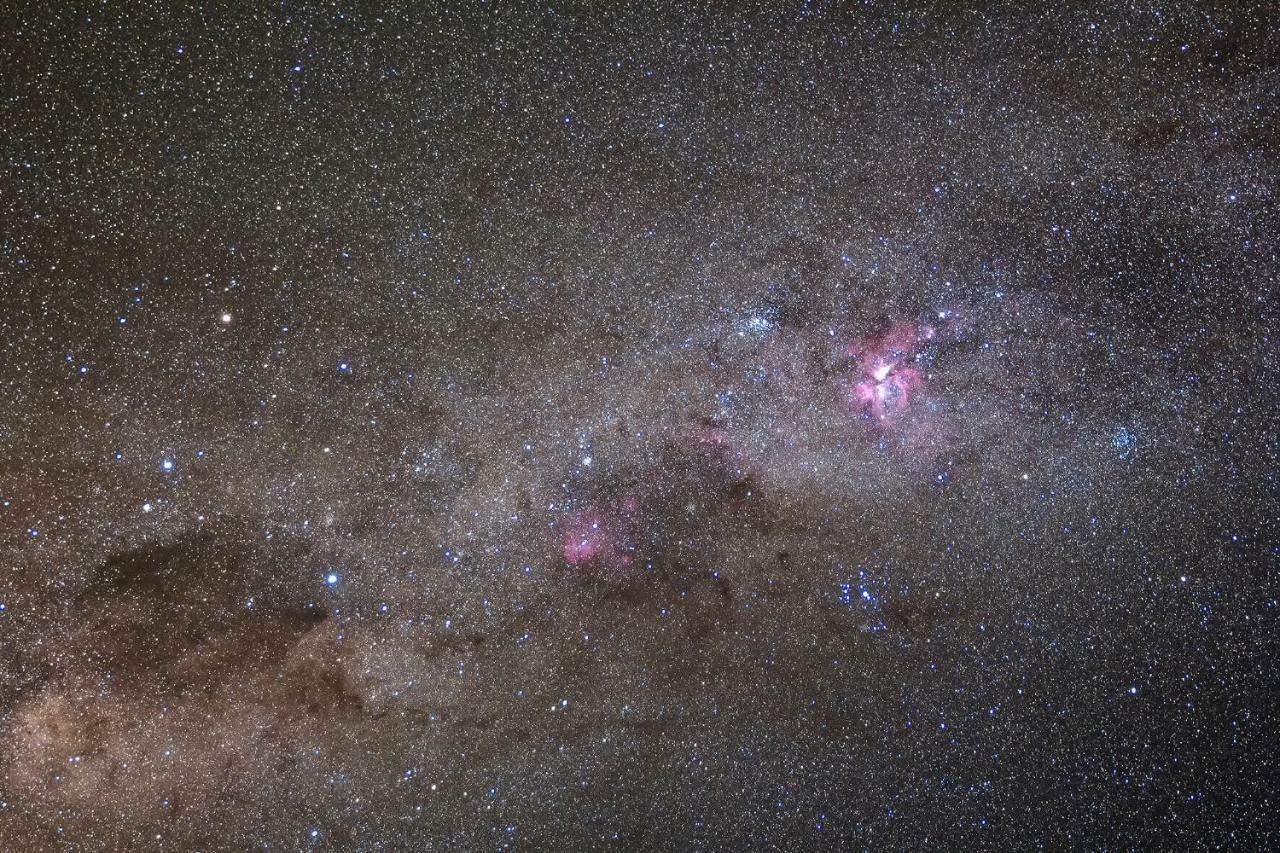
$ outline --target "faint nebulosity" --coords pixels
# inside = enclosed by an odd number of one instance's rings
[[[0,152],[0,848],[7,850],[373,850],[1262,849],[1280,844],[1276,654],[1280,508],[1277,454],[1280,28],[1269,3],[1048,4],[288,3],[26,3],[3,18]]]

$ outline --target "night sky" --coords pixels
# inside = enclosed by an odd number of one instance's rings
[[[1273,337],[1280,312],[1280,29],[1271,3],[829,4],[210,2],[15,3],[0,24],[0,850],[369,850],[1258,849],[1278,845],[1280,538],[1280,357]]]

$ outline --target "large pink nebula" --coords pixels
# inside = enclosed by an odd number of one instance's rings
[[[848,394],[850,405],[857,412],[866,414],[880,421],[893,418],[907,411],[923,390],[924,376],[915,365],[915,357],[921,341],[930,339],[935,331],[930,327],[898,322],[878,337],[855,340],[846,350],[846,354],[855,360],[857,375]]]

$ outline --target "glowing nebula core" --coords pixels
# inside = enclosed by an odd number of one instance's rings
[[[896,417],[907,411],[924,390],[924,375],[913,363],[921,342],[935,338],[935,330],[930,326],[915,326],[901,322],[893,324],[884,334],[872,338],[855,340],[847,349],[845,354],[855,362],[857,376],[849,395],[849,402],[854,411],[882,421]]]

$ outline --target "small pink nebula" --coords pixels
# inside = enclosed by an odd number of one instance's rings
[[[703,423],[699,428],[697,441],[701,447],[710,453],[715,454],[723,453],[732,446],[728,431],[721,426],[707,423]]]
[[[615,526],[605,514],[595,508],[571,515],[564,527],[563,552],[566,563],[573,567],[588,564],[598,564],[621,569],[631,564],[632,557],[624,552],[621,538],[618,534]]]
[[[704,418],[699,421],[685,422],[680,424],[673,446],[678,452],[699,456],[714,463],[732,467],[741,454],[729,429],[711,418]]]

